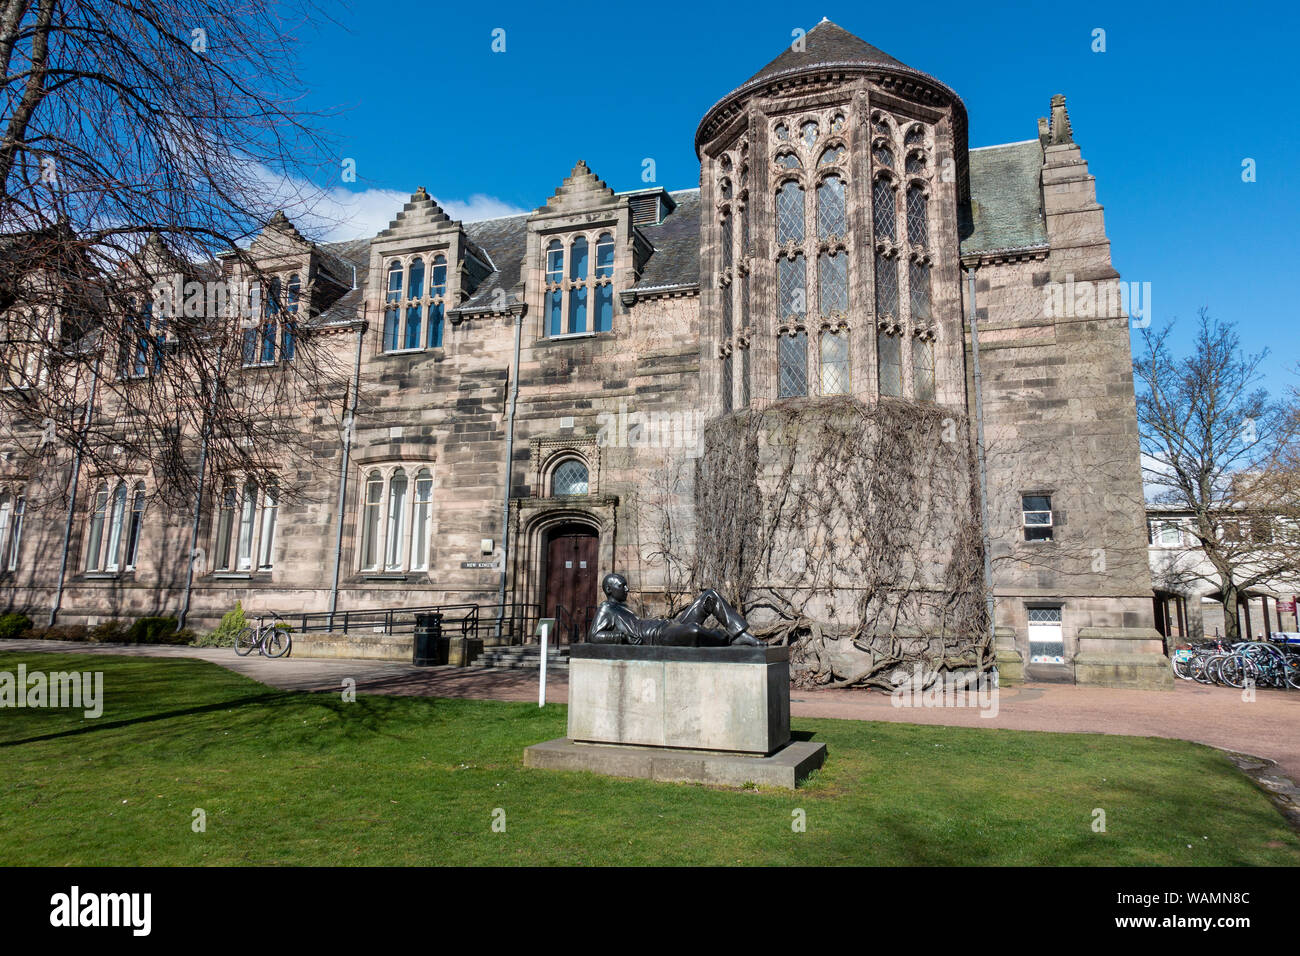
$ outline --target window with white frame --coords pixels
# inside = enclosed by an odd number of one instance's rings
[[[590,236],[581,234],[568,239],[552,238],[545,248],[545,312],[546,334],[550,337],[612,330],[614,309],[613,286],[615,243],[613,233],[605,231]],[[591,259],[594,246],[594,269]]]
[[[1047,494],[1022,495],[1022,522],[1025,541],[1049,541],[1053,539],[1053,516],[1051,496]]]
[[[114,482],[99,482],[92,492],[84,542],[83,571],[110,573],[135,570],[139,555],[146,500],[145,483],[141,480],[121,480]]]
[[[390,260],[386,268],[383,338],[383,352],[404,352],[443,347],[448,277],[447,257],[443,254],[427,252]]]
[[[22,492],[3,490],[0,494],[0,572],[12,572],[18,569],[26,505],[26,498]]]
[[[392,573],[429,570],[431,550],[433,485],[432,469],[428,465],[407,463],[367,467],[362,474],[359,519],[358,568],[361,572]]]
[[[226,482],[219,495],[213,551],[213,567],[215,571],[234,573],[272,570],[279,500],[279,490],[276,486],[260,487],[256,481],[232,479]]]
[[[1152,543],[1162,547],[1179,547],[1182,543],[1182,529],[1178,522],[1168,520],[1152,522],[1151,539]]]

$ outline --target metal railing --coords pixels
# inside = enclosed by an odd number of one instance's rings
[[[556,645],[582,643],[586,641],[592,618],[596,610],[594,606],[589,606],[571,611],[564,605],[556,605],[556,628],[555,641]]]
[[[293,628],[294,633],[357,633],[390,635],[413,634],[416,614],[441,614],[443,632],[471,638],[496,638],[497,620],[501,616],[501,639],[511,644],[522,643],[535,631],[540,609],[537,604],[513,603],[509,604],[450,604],[446,605],[343,610],[334,612],[300,612],[275,615]]]

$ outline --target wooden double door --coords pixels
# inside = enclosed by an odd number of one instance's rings
[[[556,617],[558,608],[563,607],[572,620],[586,619],[588,610],[596,606],[599,599],[599,586],[597,564],[599,539],[595,531],[583,525],[562,525],[547,535],[546,552],[544,617]]]

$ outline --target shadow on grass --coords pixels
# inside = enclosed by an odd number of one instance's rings
[[[394,698],[360,697],[355,701],[332,700],[323,693],[288,692],[257,694],[195,706],[175,709],[110,721],[96,721],[70,729],[0,742],[0,749],[83,736],[177,719],[253,707],[270,709],[306,705],[325,708],[340,718],[345,737],[381,736],[400,740],[401,734],[391,732],[384,727],[394,707]]]

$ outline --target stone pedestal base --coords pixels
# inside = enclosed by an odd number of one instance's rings
[[[576,743],[566,737],[526,747],[523,762],[528,767],[593,772],[611,776],[649,779],[666,782],[692,782],[720,786],[743,787],[749,784],[794,789],[800,781],[823,764],[826,752],[825,744],[794,740],[772,755],[764,757],[652,747],[634,747]]]
[[[531,746],[525,749],[525,766],[588,771],[617,776],[735,786],[750,784],[792,788],[825,759],[825,745],[790,739],[789,647],[661,647],[579,644],[570,649],[569,672],[568,737]]]
[[[708,648],[578,644],[569,649],[568,738],[577,742],[665,747],[728,752],[762,756],[774,753],[789,742],[789,647],[730,647]]]
[[[1168,658],[1164,655],[1161,636],[1151,628],[1081,628],[1078,633],[1079,650],[1073,661],[1075,682],[1081,685],[1167,690],[1173,690],[1174,679]]]

